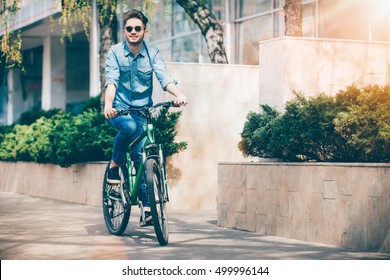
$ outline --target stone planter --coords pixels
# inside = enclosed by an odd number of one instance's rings
[[[260,163],[219,163],[218,168],[218,193],[217,197],[218,215],[218,225],[225,227],[258,232],[301,240],[321,243],[359,250],[390,252],[390,164],[371,164],[295,163],[258,162]]]
[[[63,168],[59,166],[50,164],[41,164],[30,162],[4,162],[0,161],[0,191],[14,192],[49,198],[95,206],[101,206],[101,190],[106,162],[98,162],[82,164],[75,164],[68,168]]]
[[[0,161],[0,191],[19,193],[83,204],[94,206],[101,207],[102,203],[102,186],[104,174],[107,162],[93,162],[74,164],[67,168],[63,168],[57,165],[49,164],[42,164],[31,162],[8,162]],[[176,179],[169,176],[174,171],[169,159],[167,163],[168,174],[168,182],[170,194],[170,200],[169,207],[173,210],[200,210],[192,205],[182,206],[188,201],[183,199],[182,190],[177,185]],[[199,195],[199,201],[204,197],[215,202],[215,196],[210,198],[208,192],[203,195]]]

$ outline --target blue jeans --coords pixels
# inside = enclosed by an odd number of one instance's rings
[[[108,123],[115,128],[119,129],[114,140],[114,145],[112,155],[112,160],[117,163],[121,165],[126,162],[126,152],[129,146],[146,128],[147,123],[146,118],[141,115],[137,112],[131,112],[131,115],[126,115],[113,119],[108,119]],[[138,170],[140,163],[142,159],[142,148],[146,140],[146,137],[135,146],[131,152],[131,158],[134,163],[136,170]],[[144,178],[142,180],[139,196],[140,201],[142,202],[143,206],[149,206],[146,193]]]

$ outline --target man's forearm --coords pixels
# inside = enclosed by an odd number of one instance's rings
[[[107,89],[106,87],[105,97],[104,114],[106,118],[112,117],[116,114],[116,110],[112,108],[112,107],[116,92],[116,86],[113,84],[108,84]]]
[[[179,88],[173,83],[169,83],[166,88],[166,89],[168,92],[176,97],[184,96],[183,95],[183,94]]]
[[[111,108],[113,103],[113,101],[115,97],[116,89],[115,85],[111,84],[109,84],[106,89],[105,98],[105,108]]]
[[[181,91],[174,83],[171,83],[167,85],[166,89],[168,92],[176,97],[175,99],[175,103],[178,105],[185,105],[187,104],[187,100],[186,97]]]

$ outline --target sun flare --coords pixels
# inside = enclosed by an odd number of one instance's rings
[[[371,0],[372,2],[373,12],[381,16],[385,16],[390,19],[390,1],[388,0]]]

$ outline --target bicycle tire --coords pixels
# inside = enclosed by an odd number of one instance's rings
[[[166,209],[166,204],[164,192],[165,188],[162,178],[161,170],[158,163],[155,158],[148,158],[145,163],[145,180],[147,193],[152,216],[153,224],[157,239],[160,245],[164,246],[168,244],[169,235],[168,224],[168,217]]]
[[[121,235],[125,230],[128,224],[130,216],[131,211],[131,207],[127,188],[124,190],[125,194],[128,198],[128,202],[126,205],[123,201],[120,192],[125,183],[128,184],[129,180],[128,173],[127,169],[125,165],[120,168],[121,184],[116,185],[112,185],[107,182],[107,174],[110,167],[110,163],[108,163],[105,171],[103,183],[102,194],[102,205],[103,215],[106,227],[110,234],[117,235]]]

